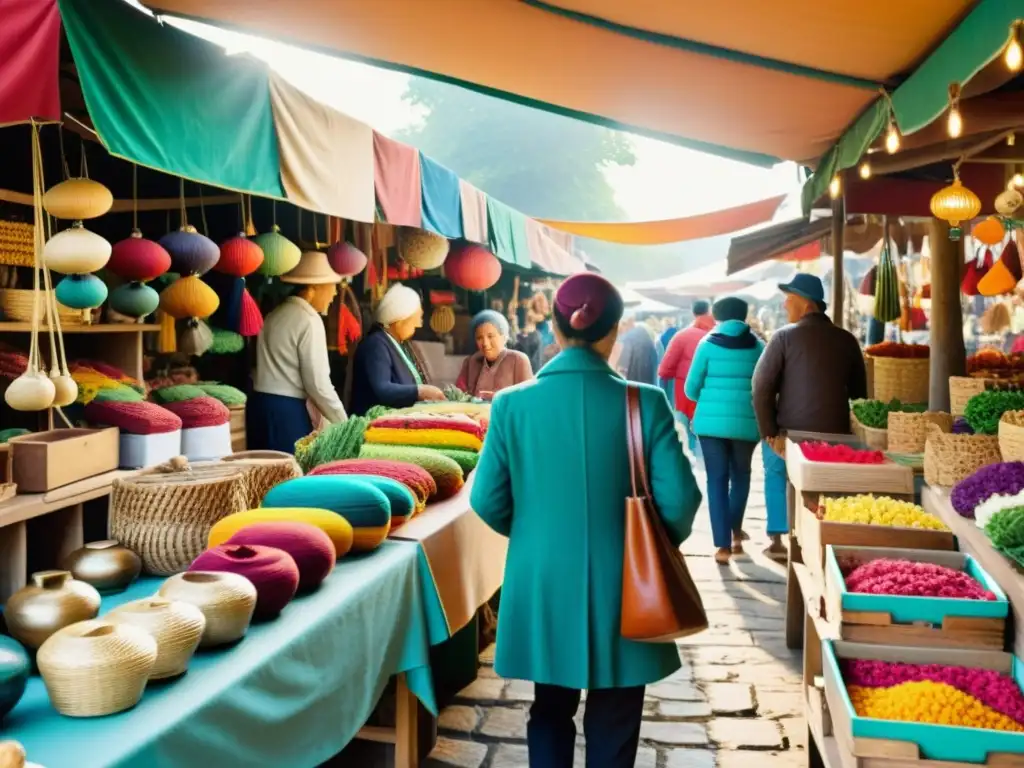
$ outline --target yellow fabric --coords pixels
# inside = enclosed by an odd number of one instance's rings
[[[1017,281],[1006,265],[999,259],[978,282],[978,291],[980,295],[990,297],[1002,295],[1012,292],[1016,286]]]
[[[270,77],[270,94],[279,149],[282,183],[289,200],[302,208],[352,220],[373,223],[375,210],[373,132],[371,127],[312,99],[271,70]]]
[[[370,443],[459,449],[470,450],[479,452],[482,448],[482,441],[474,435],[456,430],[436,429],[405,429],[378,427],[370,427],[365,434],[365,441]]]
[[[228,515],[213,525],[208,536],[208,547],[213,547],[225,542],[235,533],[253,523],[282,521],[301,522],[308,523],[323,530],[333,542],[339,559],[354,549],[354,531],[350,523],[342,516],[329,510],[313,508],[258,508]],[[372,536],[366,532],[372,529],[361,531],[361,544],[365,544]]]

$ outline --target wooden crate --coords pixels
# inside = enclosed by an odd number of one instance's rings
[[[806,459],[798,443],[789,438],[786,445],[786,457],[787,471],[791,484],[803,491],[854,493],[909,494],[914,492],[913,472],[910,468],[889,460],[875,465],[840,463],[812,462]]]
[[[245,405],[237,405],[235,406],[229,406],[230,416],[231,440],[232,452],[238,452],[246,450],[246,430]]]
[[[119,456],[119,432],[117,428],[95,429],[57,429],[20,436],[9,440],[13,456],[13,474],[20,493],[43,493],[74,482],[115,470],[118,466]]]
[[[826,546],[831,545],[859,547],[887,547],[898,549],[955,551],[955,538],[951,531],[939,531],[914,528],[821,521],[814,510],[808,507],[806,503],[800,505],[798,531],[804,562],[817,578],[824,579],[825,568]],[[819,496],[818,506],[823,504],[825,496]]]
[[[828,545],[825,578],[828,619],[837,624],[843,641],[927,647],[977,648],[1002,651],[1005,646],[1006,629],[1009,606],[1006,596],[992,577],[970,556],[959,552],[899,549],[887,547],[872,548]],[[850,559],[865,562],[883,558],[890,558],[937,564],[967,572],[983,586],[996,595],[996,602],[943,598],[908,597],[895,595],[852,594],[847,592],[839,561]]]
[[[1020,684],[1022,664],[1012,654],[994,651],[861,644],[843,641],[825,641],[822,645],[825,694],[835,737],[850,759],[844,762],[844,768],[978,768],[979,764],[1003,768],[1024,768],[1024,733],[1004,732],[952,726],[862,718],[856,715],[850,702],[838,663],[840,659],[870,659],[880,661],[948,665],[992,669],[1014,677]]]

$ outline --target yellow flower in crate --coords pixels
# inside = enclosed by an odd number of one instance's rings
[[[855,711],[861,717],[977,728],[1005,731],[1024,732],[1024,727],[1009,717],[985,705],[977,699],[948,684],[928,680],[907,682],[885,688],[850,686],[848,692]]]
[[[869,494],[826,499],[822,518],[824,521],[915,528],[942,531],[949,530],[938,518],[926,512],[919,506],[910,502],[898,500],[885,496],[876,496]]]

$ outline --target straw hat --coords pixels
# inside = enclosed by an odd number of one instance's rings
[[[305,285],[313,285],[337,283],[341,283],[342,277],[331,268],[326,254],[321,252],[307,251],[302,254],[299,262],[295,268],[280,277],[281,282]]]

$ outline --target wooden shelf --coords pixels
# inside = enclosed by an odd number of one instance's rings
[[[160,324],[100,323],[102,324],[62,324],[62,334],[87,334],[155,332],[160,330]],[[7,332],[31,332],[31,323],[25,322],[12,322],[0,321],[0,333]],[[40,334],[49,334],[48,326],[43,325],[40,329]]]
[[[21,494],[0,504],[0,528],[40,516],[54,511],[86,502],[109,494],[113,480],[135,474],[135,470],[115,470],[40,494]]]

